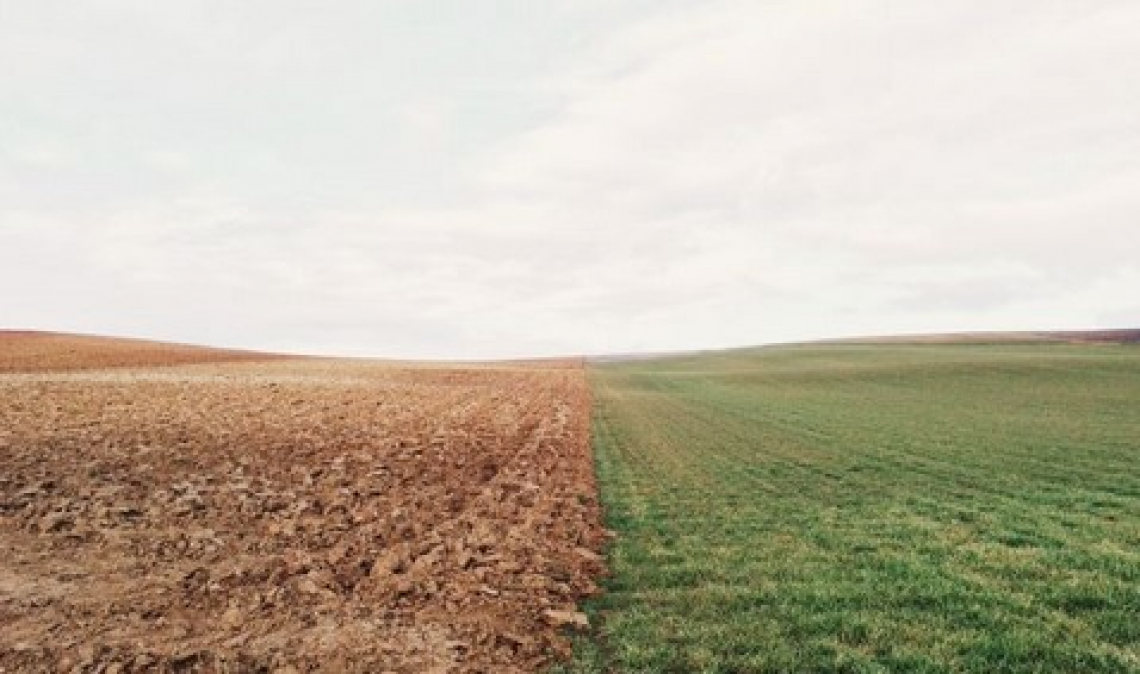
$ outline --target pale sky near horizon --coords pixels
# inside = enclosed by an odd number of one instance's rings
[[[473,1],[36,1],[0,1],[0,327],[78,331],[297,352],[402,357],[477,358],[704,348],[853,335],[982,330],[1140,327],[1140,1],[1012,0],[1007,2],[578,0],[573,2]]]

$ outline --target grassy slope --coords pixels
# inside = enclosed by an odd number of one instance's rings
[[[601,640],[584,644],[573,670],[674,671],[1140,671],[1140,348],[1113,346],[1024,345],[848,346],[829,345],[743,351],[595,368],[595,443],[600,482],[612,526],[620,535],[611,551],[610,592],[591,609],[603,626]]]

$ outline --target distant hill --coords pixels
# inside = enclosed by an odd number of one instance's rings
[[[66,371],[134,367],[172,366],[200,363],[258,361],[296,357],[262,352],[170,343],[142,339],[86,335],[28,330],[0,330],[0,373]],[[1033,343],[1140,344],[1140,328],[1083,331],[983,332],[859,337],[822,340],[806,343],[817,344],[930,344]],[[594,363],[617,362],[697,355],[723,350],[700,350],[648,353],[610,354],[591,356],[584,360]],[[553,358],[503,361],[499,364],[533,365],[542,364],[551,367],[578,367],[583,358]]]
[[[167,343],[147,340],[22,330],[0,330],[0,373],[43,372],[131,367],[166,366],[217,362],[258,361],[279,358],[283,356],[257,352]]]
[[[1140,343],[1140,329],[1113,329],[1107,330],[1072,331],[976,332],[863,337],[822,340],[816,343],[847,343],[934,344],[944,344],[965,343],[972,344],[995,343],[1033,343],[1046,342],[1108,344],[1119,344]]]
[[[1140,342],[1140,329],[1117,329],[1109,330],[1042,333],[1064,341],[1083,343],[1130,343],[1135,344]]]
[[[1088,344],[1140,344],[1140,328],[1075,331],[981,331],[971,332],[847,337],[774,344],[768,346],[825,345],[830,344],[1004,344],[1055,343]],[[705,355],[757,348],[753,346],[731,348],[601,354],[589,356],[586,361],[596,364],[614,363]]]

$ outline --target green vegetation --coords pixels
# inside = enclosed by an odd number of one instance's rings
[[[620,534],[610,551],[612,572],[606,595],[589,607],[600,632],[581,644],[574,671],[683,672],[821,671],[886,672],[1140,672],[1140,349],[1133,346],[1001,345],[837,345],[770,348],[594,367],[596,461],[610,527]]]

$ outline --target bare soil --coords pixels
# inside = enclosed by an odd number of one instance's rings
[[[143,340],[30,331],[0,330],[0,372],[67,371],[128,367],[168,366],[186,364],[275,360],[283,356],[248,351],[217,349],[189,345],[173,344]]]
[[[568,653],[567,630],[582,624],[577,602],[598,591],[594,581],[603,570],[598,552],[604,542],[588,444],[588,390],[580,362],[555,362],[502,366],[403,366],[363,361],[279,359],[267,361],[136,368],[65,370],[48,361],[40,371],[0,374],[0,617],[0,671],[150,672],[185,671],[531,672]],[[0,363],[21,338],[0,339]]]

